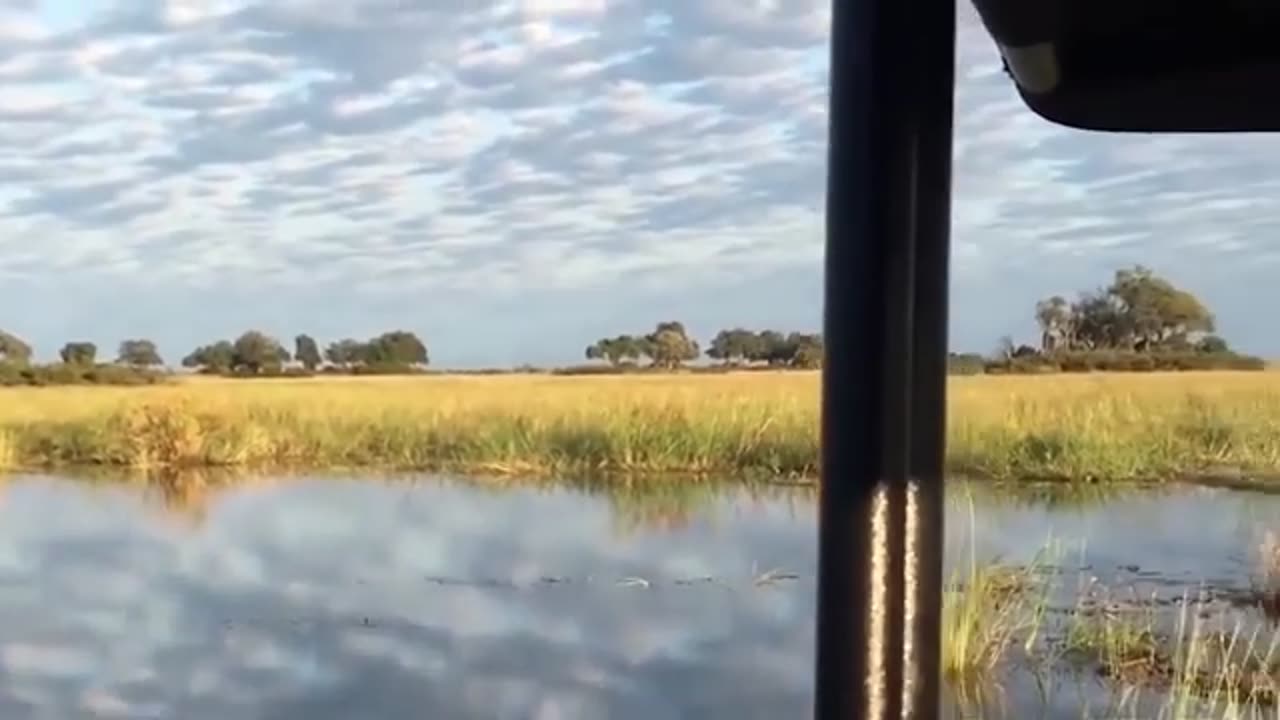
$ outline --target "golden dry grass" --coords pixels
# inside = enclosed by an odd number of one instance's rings
[[[101,464],[139,467],[203,466],[366,467],[465,470],[538,474],[595,471],[813,475],[818,459],[819,377],[816,373],[744,373],[723,375],[555,376],[521,375],[238,380],[194,379],[167,386],[15,388],[0,390],[0,466]],[[949,459],[953,472],[1004,478],[1035,476],[1121,478],[1165,477],[1225,467],[1265,473],[1280,471],[1280,373],[1207,373],[968,377],[952,378],[949,407]]]
[[[1062,375],[1034,377],[976,377],[957,380],[951,384],[948,440],[950,465],[955,472],[993,477],[1157,478],[1227,469],[1266,474],[1280,472],[1280,372],[1197,372],[1183,373]]]
[[[595,470],[726,473],[756,471],[778,474],[812,474],[816,461],[817,376],[813,374],[771,374],[767,376],[635,376],[631,377],[471,376],[243,381],[202,379],[166,386],[135,388],[23,388],[0,391],[0,436],[11,438],[15,464],[110,464],[138,466],[275,464],[308,467],[373,467],[473,470],[532,474]]]

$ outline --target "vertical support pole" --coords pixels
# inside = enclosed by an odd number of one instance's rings
[[[815,716],[819,720],[930,720],[937,716],[941,587],[942,489],[947,318],[951,128],[954,64],[954,0],[836,0],[833,9],[825,293],[823,398]]]
[[[815,709],[818,720],[897,720],[902,698],[902,564],[905,512],[902,506],[908,448],[905,434],[910,364],[903,356],[910,327],[910,293],[903,286],[911,243],[910,207],[914,136],[909,125],[911,92],[896,61],[907,58],[909,0],[834,0],[832,18],[829,153],[826,223],[823,372]]]
[[[936,718],[940,699],[941,603],[943,589],[944,485],[946,439],[951,197],[955,46],[955,7],[949,1],[920,26],[922,75],[916,173],[916,231],[911,406],[912,428],[906,524],[906,669],[903,719],[920,720]]]

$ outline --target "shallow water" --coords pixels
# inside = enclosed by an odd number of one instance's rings
[[[246,718],[784,718],[810,715],[816,551],[812,494],[804,491],[587,494],[575,489],[503,489],[438,479],[399,484],[336,478],[241,486],[172,509],[139,488],[22,475],[3,484],[0,512],[0,718]],[[1203,581],[1247,588],[1255,538],[1268,527],[1280,530],[1280,497],[1223,490],[1181,489],[1097,498],[1012,496],[987,486],[954,485],[948,508],[949,563],[966,560],[971,536],[978,557],[1030,558],[1050,535],[1068,543],[1070,561],[1103,578],[1142,578],[1175,593]],[[1044,702],[1027,681],[1006,690],[1009,717],[1082,717],[1078,689],[1060,691]],[[969,525],[970,495],[977,523]]]

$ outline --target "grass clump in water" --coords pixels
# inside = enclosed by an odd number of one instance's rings
[[[942,611],[941,666],[944,677],[961,690],[985,685],[1011,648],[1020,643],[1029,654],[1035,644],[1047,608],[1049,586],[1045,573],[1054,545],[1047,545],[1025,566],[1006,565],[995,561],[979,563],[976,554],[976,519],[972,498],[969,498],[970,553],[967,568],[957,572],[943,590]]]
[[[1010,648],[1020,643],[1029,651],[1034,641],[1044,609],[1043,584],[1031,568],[1007,566],[992,563],[972,566],[961,581],[952,583],[943,592],[943,611],[942,666],[944,675],[950,680],[962,683],[982,680],[997,668]]]
[[[1095,586],[1086,591],[1072,616],[1065,640],[1067,657],[1093,664],[1102,677],[1123,690],[1121,711],[1136,715],[1171,719],[1280,717],[1277,701],[1280,635],[1274,630],[1264,632],[1262,626],[1249,626],[1239,614],[1215,612],[1204,597],[1195,600],[1184,594],[1172,628],[1159,610],[1160,604],[1154,599],[1115,600]]]

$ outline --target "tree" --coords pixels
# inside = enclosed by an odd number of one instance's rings
[[[223,340],[210,345],[198,347],[183,359],[181,363],[184,367],[193,368],[198,368],[206,372],[224,372],[232,369],[235,358],[235,348],[231,342]]]
[[[232,344],[233,350],[231,369],[256,374],[265,369],[278,369],[282,363],[287,362],[290,356],[278,340],[259,331],[253,330],[244,333]]]
[[[16,336],[0,330],[0,361],[17,364],[25,364],[29,362],[33,352],[31,346]]]
[[[767,342],[761,333],[742,330],[735,333],[733,345],[744,361],[749,362],[757,361],[763,356],[767,355],[766,346]]]
[[[157,366],[162,365],[163,361],[154,342],[146,339],[129,339],[121,342],[118,351],[117,363],[140,367]]]
[[[739,360],[748,362],[758,358],[762,344],[760,336],[755,332],[742,328],[735,328],[726,330],[721,330],[713,339],[706,353],[709,358],[722,361],[727,365]]]
[[[306,334],[299,334],[295,339],[295,348],[294,357],[300,363],[309,371],[313,371],[322,363],[322,358],[316,341],[310,336]]]
[[[700,353],[698,343],[689,337],[682,323],[675,321],[659,322],[654,331],[644,337],[644,354],[650,357],[654,366],[669,369],[677,369],[686,361],[696,360]]]
[[[1077,302],[1069,304],[1059,295],[1037,302],[1035,315],[1041,330],[1041,349],[1048,352],[1060,350],[1096,350],[1107,349],[1132,351],[1173,350],[1190,346],[1197,336],[1214,331],[1214,318],[1201,301],[1189,292],[1178,288],[1149,269],[1140,265],[1116,271],[1110,285],[1091,292],[1082,293]]]
[[[766,362],[771,366],[806,367],[810,368],[820,366],[823,353],[822,338],[820,334],[809,334],[794,332],[785,335],[775,330],[765,330],[760,333],[754,346],[755,358]]]
[[[424,366],[430,362],[426,345],[415,333],[402,330],[394,330],[383,334],[370,340],[364,348],[364,362],[372,364]]]
[[[347,338],[330,344],[325,351],[325,357],[331,363],[337,366],[345,368],[365,361],[366,353],[365,344],[353,339]]]
[[[748,362],[766,362],[774,366],[785,366],[810,369],[820,367],[824,354],[823,339],[820,333],[791,332],[785,335],[777,330],[765,330],[758,333],[741,328],[720,331],[714,338],[706,354],[711,358],[721,360],[728,364],[739,358]]]
[[[587,347],[585,351],[586,358],[590,360],[605,360],[615,367],[619,366],[625,362],[638,360],[644,354],[644,343],[642,339],[629,335],[620,335],[613,338],[602,338],[592,345]]]
[[[1132,268],[1117,271],[1108,292],[1116,300],[1121,312],[1128,318],[1128,343],[1143,349],[1155,348],[1176,337],[1184,338],[1193,333],[1208,333],[1214,330],[1214,317],[1195,296],[1174,286],[1168,281],[1155,275],[1151,270],[1140,265]]]
[[[327,360],[336,366],[347,368],[359,365],[424,366],[429,364],[429,352],[424,342],[413,332],[402,330],[396,330],[384,333],[365,342],[348,338],[329,344],[324,353]]]
[[[820,341],[816,343],[807,343],[798,347],[793,365],[800,368],[809,369],[814,369],[822,367],[824,356],[824,349]]]
[[[787,338],[781,332],[769,329],[759,333],[747,356],[749,360],[766,363],[772,366],[786,365],[790,357],[790,351],[787,345]]]
[[[1053,352],[1057,350],[1070,348],[1074,341],[1074,318],[1071,305],[1065,298],[1056,295],[1037,303],[1035,313],[1036,319],[1041,329],[1041,349],[1045,352]]]
[[[999,337],[993,354],[996,359],[1005,361],[1013,359],[1016,348],[1012,337],[1008,335]]]
[[[793,332],[787,336],[785,343],[787,354],[786,363],[792,367],[810,369],[821,367],[824,351],[822,334],[809,334]]]
[[[1226,340],[1216,335],[1206,335],[1197,342],[1194,347],[1197,352],[1207,354],[1221,354],[1230,352],[1230,348]]]
[[[1070,349],[1098,350],[1118,348],[1128,344],[1127,340],[1132,334],[1130,328],[1130,317],[1125,314],[1106,290],[1101,290],[1091,293],[1083,293],[1079,301],[1072,305],[1073,325],[1077,346]]]
[[[87,366],[95,364],[97,348],[93,342],[69,342],[64,345],[60,352],[60,357],[65,364],[83,365]]]

